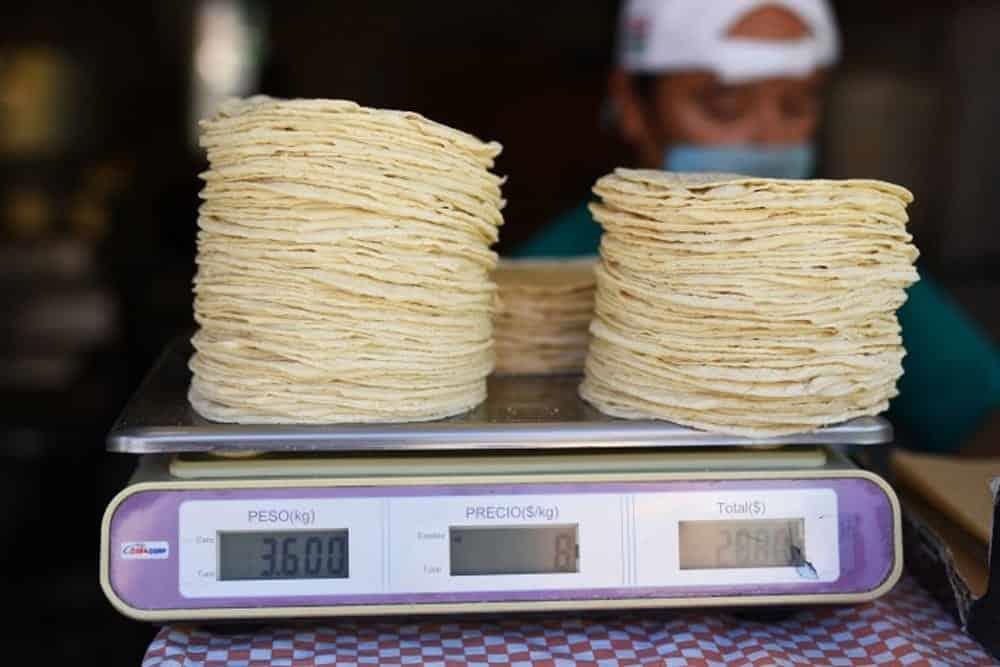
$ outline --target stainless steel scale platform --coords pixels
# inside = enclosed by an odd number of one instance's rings
[[[187,401],[190,347],[186,342],[172,345],[160,359],[112,429],[108,438],[108,451],[138,454],[152,453],[337,452],[423,450],[634,448],[756,446],[879,445],[893,441],[892,425],[882,417],[865,417],[805,434],[768,438],[748,438],[697,430],[662,421],[616,419],[602,414],[583,401],[576,392],[581,378],[572,375],[552,376],[504,376],[490,377],[486,402],[462,416],[433,422],[360,425],[249,425],[213,423],[199,416]]]

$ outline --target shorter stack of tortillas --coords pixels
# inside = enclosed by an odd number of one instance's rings
[[[918,254],[906,229],[906,206],[913,196],[901,187],[879,181],[770,180],[727,175],[689,175],[620,169],[598,181],[593,191],[603,199],[590,208],[604,229],[591,343],[581,395],[606,414],[629,418],[659,418],[702,429],[751,436],[767,436],[800,432],[885,410],[896,389],[904,353],[895,311],[905,300],[905,288],[918,279],[913,264]]]
[[[496,289],[489,276],[497,257],[488,247],[496,241],[502,218],[501,178],[489,172],[500,147],[410,113],[369,109],[344,101],[257,98],[226,102],[214,117],[202,123],[202,139],[210,164],[202,194],[194,307],[199,329],[193,340],[191,403],[205,418],[233,422],[369,422],[435,419],[467,411],[485,399],[485,377],[493,370],[492,313]]]
[[[494,328],[496,351],[496,372],[507,374],[548,374],[582,372],[589,338],[588,330],[593,313],[595,279],[593,258],[570,260],[501,260],[493,276],[498,288],[498,306]]]

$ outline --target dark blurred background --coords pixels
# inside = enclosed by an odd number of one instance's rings
[[[199,170],[205,167],[195,142],[195,120],[226,94],[348,98],[367,105],[408,109],[505,145],[497,171],[509,175],[501,251],[585,196],[595,178],[628,158],[600,122],[617,5],[614,0],[486,3],[465,1],[263,2],[220,0],[146,2],[6,1],[0,10],[0,454],[3,543],[10,599],[18,601],[19,619],[48,637],[35,665],[102,655],[100,663],[136,665],[155,628],[118,617],[96,584],[99,521],[106,503],[126,482],[133,460],[103,452],[105,431],[165,342],[189,326]],[[836,3],[845,38],[845,58],[831,91],[823,139],[823,174],[832,177],[877,177],[903,183],[916,193],[911,222],[925,265],[997,338],[1000,333],[1000,247],[995,197],[1000,176],[1000,2],[841,2]]]

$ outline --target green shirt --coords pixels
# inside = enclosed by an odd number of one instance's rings
[[[923,272],[920,280],[908,290],[908,300],[898,312],[907,354],[903,362],[904,374],[898,385],[900,393],[891,403],[890,417],[914,445],[927,450],[943,452],[955,451],[982,426],[991,413],[1000,407],[1000,352],[983,329],[977,325],[945,291]],[[559,217],[517,249],[516,257],[558,257],[597,254],[602,229],[592,217],[585,203]]]

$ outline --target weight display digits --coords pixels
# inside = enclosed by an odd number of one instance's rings
[[[449,528],[450,551],[450,572],[452,576],[543,574],[579,572],[578,524],[537,526],[453,526]]]
[[[681,521],[679,525],[679,564],[681,570],[799,566],[805,562],[804,519],[791,519],[761,520],[727,520]]]
[[[219,558],[218,579],[223,581],[236,580],[305,579],[342,579],[349,577],[349,536],[347,529],[321,532],[297,531],[275,532],[218,532]]]

